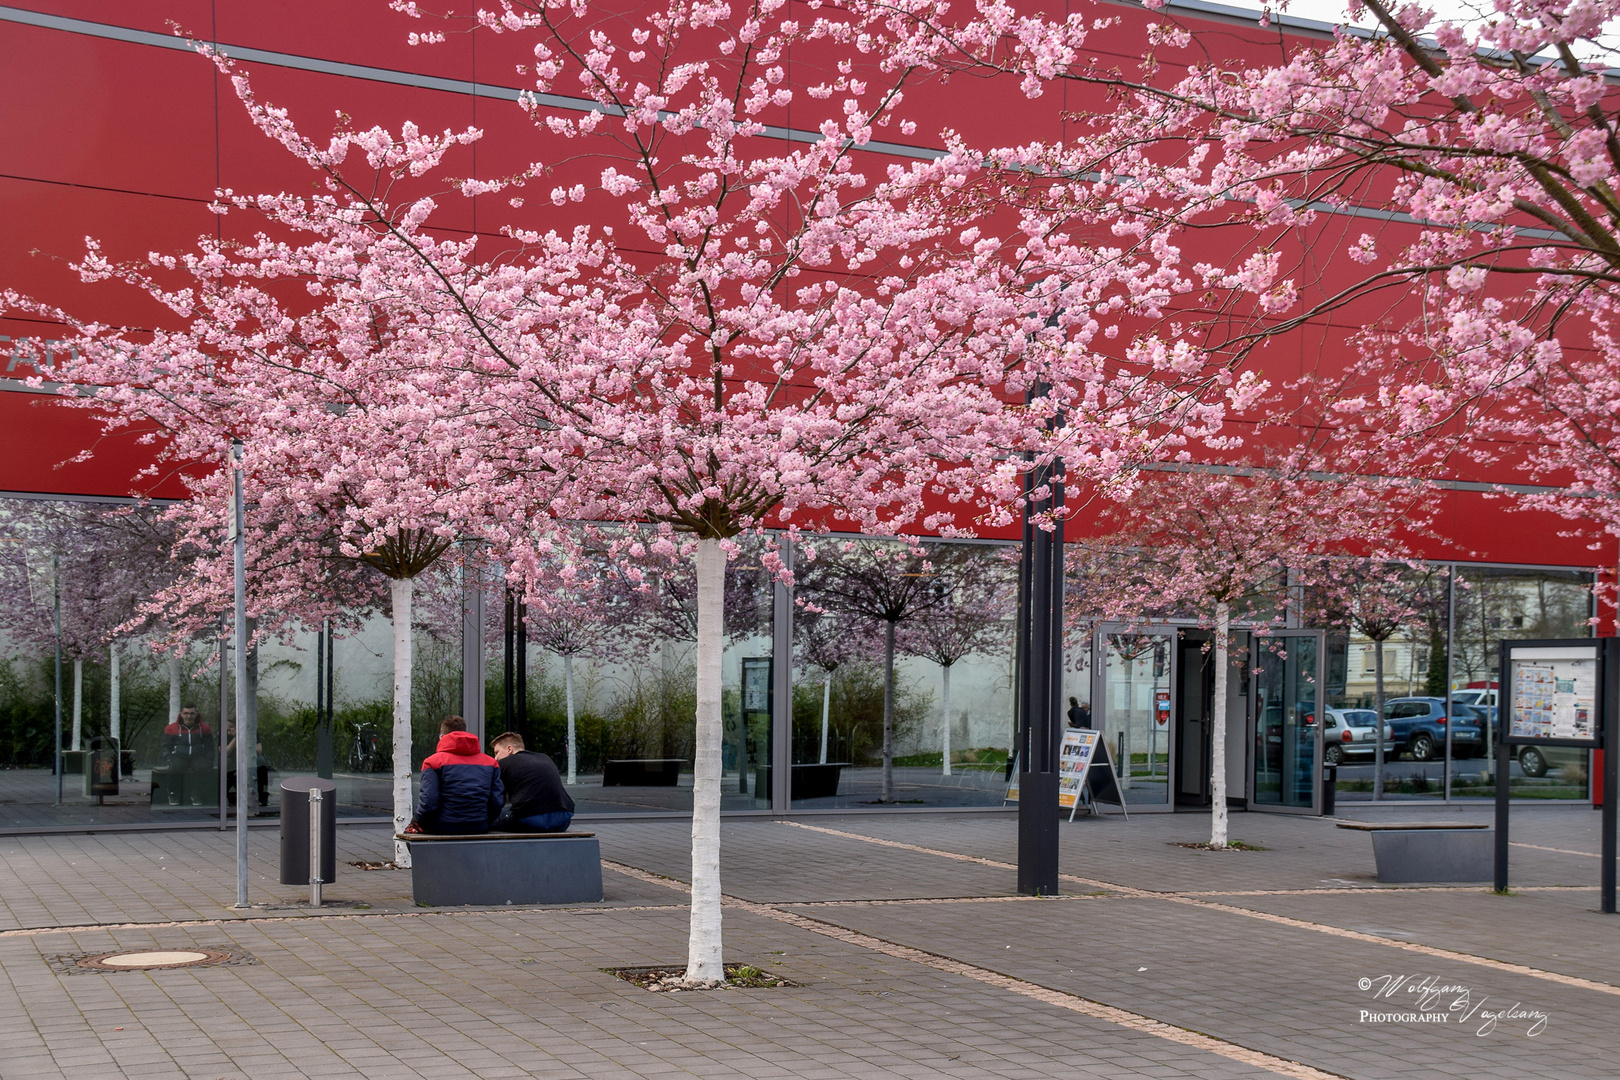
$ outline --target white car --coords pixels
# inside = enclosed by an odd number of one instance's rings
[[[1364,756],[1370,758],[1376,756],[1376,712],[1371,709],[1327,709],[1324,721],[1324,763],[1335,766],[1348,758]],[[1393,759],[1393,729],[1387,722],[1384,727],[1384,740],[1386,759]]]

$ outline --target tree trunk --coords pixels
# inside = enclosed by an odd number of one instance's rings
[[[830,688],[832,673],[828,671],[824,680],[823,705],[822,713],[819,764],[827,764],[829,724],[830,712]]]
[[[566,654],[562,657],[565,676],[566,737],[566,784],[572,785],[576,784],[577,768],[577,753],[574,693],[574,683],[571,654]]]
[[[894,801],[893,782],[894,720],[894,663],[896,622],[885,621],[885,664],[884,673],[882,790],[879,802],[889,803]]]
[[[177,722],[181,709],[182,687],[180,664],[178,657],[172,656],[168,659],[169,691],[169,723]]]
[[[951,757],[951,710],[950,677],[951,665],[942,665],[942,753],[943,763],[942,776],[952,776]]]
[[[109,734],[121,751],[121,694],[120,661],[116,642],[112,642],[109,647],[110,706],[109,723]]]
[[[1374,639],[1375,653],[1375,769],[1373,789],[1373,800],[1377,800],[1383,797],[1385,776],[1384,707],[1385,687],[1384,678],[1383,639]]]
[[[692,882],[688,964],[684,980],[691,985],[714,985],[723,982],[721,883],[719,871],[722,708],[723,605],[726,558],[717,538],[700,538],[694,558],[697,599],[696,676],[696,737],[692,823]]]
[[[1226,724],[1229,653],[1228,642],[1230,623],[1229,605],[1224,601],[1216,604],[1216,621],[1214,651],[1215,668],[1212,706],[1210,710],[1211,736],[1211,786],[1212,816],[1210,844],[1212,848],[1224,849],[1228,841],[1228,818],[1226,788]]]
[[[412,727],[411,716],[412,672],[412,602],[413,580],[409,578],[390,578],[391,613],[394,653],[392,761],[393,765],[393,815],[396,834],[403,832],[410,822],[414,813],[412,787]],[[396,840],[394,861],[397,868],[411,867],[409,848],[404,842]]]
[[[73,694],[71,736],[71,749],[75,751],[81,750],[82,724],[83,660],[76,657],[73,662]]]

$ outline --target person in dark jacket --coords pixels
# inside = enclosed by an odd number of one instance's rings
[[[187,706],[180,710],[175,721],[165,727],[162,735],[161,748],[168,775],[167,801],[171,806],[186,803],[193,806],[204,805],[204,794],[213,794],[208,789],[217,783],[214,733],[210,725],[202,722],[197,709]],[[215,794],[208,802],[218,801]]]
[[[491,746],[504,783],[508,801],[498,827],[514,831],[563,832],[569,827],[575,810],[574,802],[564,787],[558,768],[547,754],[525,750],[522,735],[508,731],[492,740]]]
[[[499,768],[494,759],[482,753],[478,737],[466,731],[462,717],[449,717],[441,723],[441,737],[434,754],[423,761],[417,814],[406,831],[442,834],[466,834],[487,832],[490,823],[499,813],[505,800],[505,792]]]
[[[1067,712],[1068,727],[1078,729],[1090,729],[1092,725],[1092,718],[1089,703],[1080,703],[1075,696],[1069,696],[1070,707]]]

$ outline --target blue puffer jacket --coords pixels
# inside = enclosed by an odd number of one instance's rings
[[[416,819],[430,833],[468,833],[485,831],[504,804],[505,793],[499,769],[494,759],[481,752],[479,741],[471,732],[450,732],[440,739],[436,753],[424,760]]]

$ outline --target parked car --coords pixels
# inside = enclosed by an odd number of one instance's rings
[[[1325,710],[1323,739],[1325,764],[1336,765],[1348,758],[1361,756],[1374,757],[1376,753],[1376,712],[1370,709],[1329,709]],[[1384,736],[1386,754],[1393,755],[1393,728],[1386,722]]]
[[[1446,699],[1435,697],[1411,697],[1386,700],[1384,715],[1393,733],[1398,753],[1409,753],[1416,761],[1427,761],[1444,752],[1448,725],[1450,727],[1453,755],[1459,758],[1473,757],[1482,752],[1484,744],[1483,726],[1485,719],[1483,713],[1469,705],[1453,702],[1450,718],[1446,713]]]

